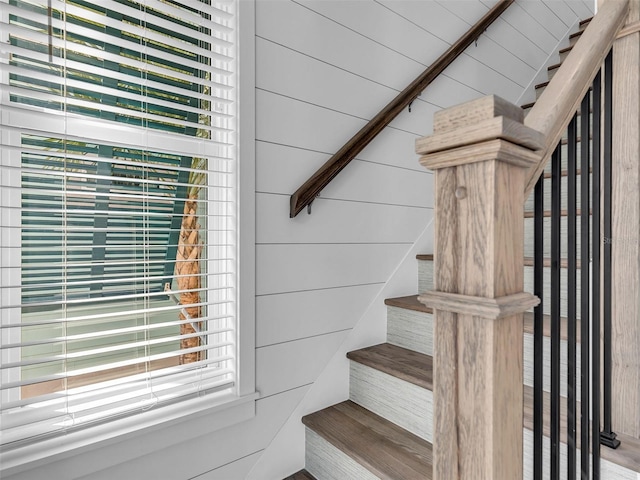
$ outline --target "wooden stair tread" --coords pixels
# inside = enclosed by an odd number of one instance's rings
[[[601,458],[634,471],[640,473],[640,439],[636,439],[625,435],[618,434],[618,438],[621,442],[620,448],[614,450],[607,447],[601,447]],[[533,429],[533,388],[528,386],[524,386],[524,395],[523,426],[532,431]],[[550,437],[550,394],[544,391],[543,398],[543,432],[545,436]],[[560,415],[561,431],[561,441],[566,443],[567,437],[567,398],[561,397]],[[576,448],[580,448],[581,441],[580,434],[581,428],[579,418],[580,406],[580,402],[577,402],[576,410],[578,413],[578,418],[576,422]]]
[[[559,51],[560,55],[561,54],[565,53],[569,51],[573,48],[573,46],[569,46],[564,48],[560,50]]]
[[[524,312],[524,332],[533,335],[534,333],[534,312]],[[543,317],[543,337],[551,337],[551,316],[545,314]],[[560,317],[561,327],[561,340],[568,340],[568,319],[565,317]],[[581,335],[580,319],[576,319],[576,339],[579,344]]]
[[[305,470],[300,470],[302,471],[297,472],[290,476],[285,478],[284,480],[316,480],[316,478],[310,474],[310,473]]]
[[[543,174],[545,179],[549,179],[552,178],[552,172],[548,172],[546,170]],[[568,170],[562,170],[561,173],[561,177],[565,177],[568,176]],[[576,169],[576,175],[579,176],[581,175],[581,169]],[[590,175],[593,171],[592,167],[589,168]]]
[[[415,311],[432,314],[434,309],[425,305],[418,300],[418,295],[412,295],[410,296],[398,297],[385,299],[385,303],[387,306],[391,306]]]
[[[548,67],[547,70],[550,71],[554,70],[558,68],[562,65],[563,62],[559,62],[559,63],[554,64]]]
[[[341,451],[364,466],[374,474],[383,479],[423,480],[432,478],[432,446],[426,441],[383,418],[376,415],[351,401],[346,401],[306,416],[302,420],[305,425]]]
[[[530,267],[534,266],[534,257],[524,257],[524,265]],[[560,268],[568,268],[568,259],[564,258],[560,258]],[[543,258],[543,267],[551,267],[551,258]],[[579,269],[581,268],[581,263],[578,258],[576,261],[576,268]]]
[[[431,390],[433,385],[433,360],[431,356],[388,343],[381,344],[349,352],[346,357],[351,360],[357,362],[426,389]]]
[[[531,211],[525,211],[524,214],[524,218],[534,218],[535,214],[535,212]],[[543,213],[543,217],[547,218],[551,217],[553,211],[549,210],[545,210]],[[568,210],[561,210],[560,213],[560,217],[564,217],[568,216]],[[578,218],[581,214],[581,209],[577,209],[576,211],[576,215]],[[590,210],[588,215],[592,215],[592,210]]]
[[[580,30],[570,35],[569,39],[571,40],[572,39],[581,36],[583,34],[583,30]]]

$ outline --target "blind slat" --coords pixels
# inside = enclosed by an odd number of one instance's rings
[[[234,386],[236,367],[236,233],[235,82],[235,0],[131,0],[112,2],[77,0],[8,0],[0,2],[0,60],[2,72],[2,126],[0,178],[4,195],[0,196],[2,275],[0,317],[3,401],[0,405],[1,448],[12,448],[88,426]]]

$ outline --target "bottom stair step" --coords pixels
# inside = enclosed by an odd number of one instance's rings
[[[348,479],[369,480],[367,479],[427,480],[432,479],[432,447],[430,443],[367,410],[351,401],[346,401],[303,417],[303,422],[307,428],[306,469],[317,478],[339,480]]]
[[[290,476],[285,478],[284,480],[316,480],[316,478],[310,474],[310,473],[305,470],[300,470],[302,471],[297,472]]]

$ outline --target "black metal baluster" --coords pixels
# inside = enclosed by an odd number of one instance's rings
[[[612,132],[612,53],[610,52],[605,60],[604,85],[604,129],[603,136],[604,152],[603,165],[604,189],[603,193],[604,237],[603,268],[604,272],[603,317],[603,430],[600,435],[600,440],[602,444],[611,448],[616,448],[620,445],[620,441],[616,439],[616,434],[612,431],[611,412],[611,344],[611,254],[612,239],[611,214],[611,180]]]
[[[576,326],[577,310],[576,287],[576,259],[577,251],[576,242],[577,238],[576,229],[576,185],[577,169],[576,165],[577,153],[577,116],[575,114],[568,127],[567,141],[568,145],[567,172],[567,245],[568,264],[567,268],[567,370],[567,453],[568,457],[567,470],[567,480],[576,480],[576,402],[577,397],[576,372]]]
[[[593,87],[592,108],[593,112],[592,119],[592,190],[592,243],[593,247],[592,258],[592,325],[591,329],[592,335],[591,351],[592,385],[591,401],[592,405],[591,425],[592,445],[592,478],[596,480],[600,479],[600,352],[600,247],[601,243],[600,238],[601,231],[600,226],[600,156],[601,134],[600,108],[601,104],[601,74],[599,71],[594,80]]]
[[[536,184],[534,192],[534,293],[540,300],[540,304],[534,308],[534,366],[533,377],[534,393],[533,416],[533,433],[534,455],[533,459],[534,475],[534,480],[543,480],[543,391],[544,359],[543,342],[544,316],[543,312],[544,280],[544,174],[542,174]]]
[[[590,428],[589,422],[590,404],[590,357],[589,347],[590,343],[590,317],[589,312],[590,294],[590,278],[589,273],[590,251],[589,245],[590,237],[590,179],[588,174],[590,167],[590,92],[587,92],[581,104],[581,210],[580,216],[581,222],[581,306],[580,310],[581,326],[581,469],[581,479],[589,479],[589,462],[590,450],[589,446]]]
[[[551,458],[550,467],[552,480],[559,480],[560,476],[560,254],[561,174],[561,147],[559,143],[552,156],[551,228],[551,296],[550,300],[551,326],[551,393],[550,430]]]

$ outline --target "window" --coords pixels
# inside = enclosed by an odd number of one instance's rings
[[[235,1],[229,0],[115,0],[108,2],[75,0],[0,0],[1,123],[0,214],[1,281],[0,296],[2,449],[7,449],[182,400],[238,387],[238,249],[235,68],[236,64]]]

